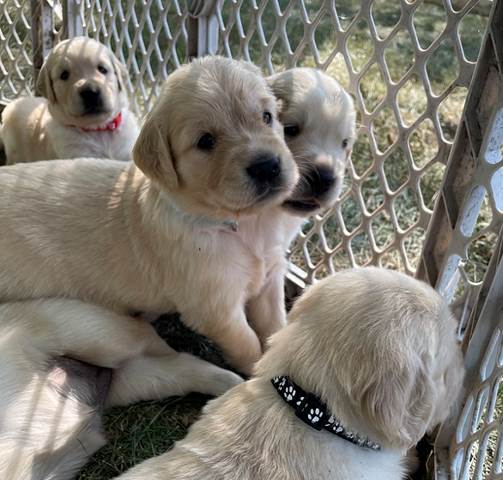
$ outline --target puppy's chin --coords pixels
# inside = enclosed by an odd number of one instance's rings
[[[82,128],[98,128],[106,125],[114,119],[118,114],[120,110],[120,107],[112,108],[107,107],[97,112],[85,112],[80,109],[77,113],[64,111],[57,105],[50,105],[49,110],[52,116],[60,123],[64,125]]]
[[[282,203],[282,207],[290,213],[296,216],[305,217],[309,217],[329,209],[334,205],[336,198],[333,194],[332,196],[320,198],[315,196],[301,196],[303,197],[292,196],[288,198]]]
[[[113,120],[118,114],[118,110],[106,108],[103,108],[92,111],[83,111],[80,115],[76,116],[72,116],[73,125],[84,128],[89,127],[100,127],[104,126]]]
[[[272,207],[279,206],[285,201],[289,192],[286,188],[281,188],[275,187],[267,190],[256,196],[250,203],[251,204],[245,206],[240,209],[240,213],[249,214],[260,213],[261,211]]]
[[[283,188],[272,188],[261,194],[251,195],[247,198],[240,197],[238,202],[233,196],[226,197],[217,192],[207,193],[204,197],[191,195],[186,192],[167,191],[163,189],[163,195],[168,201],[178,212],[192,217],[216,221],[224,221],[236,219],[243,216],[247,216],[259,214],[263,211],[276,206],[280,206],[290,192]]]
[[[282,207],[294,215],[304,217],[308,217],[313,215],[319,212],[322,208],[321,204],[317,200],[313,198],[309,199],[299,199],[291,198],[286,200],[282,203]]]

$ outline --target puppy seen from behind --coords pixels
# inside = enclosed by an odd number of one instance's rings
[[[288,326],[271,338],[270,347],[258,364],[253,378],[235,387],[205,407],[202,418],[192,426],[186,438],[178,442],[170,452],[146,461],[118,478],[122,480],[190,480],[303,480],[307,478],[321,480],[401,480],[406,473],[405,461],[407,450],[447,417],[450,408],[459,396],[464,374],[461,351],[456,339],[456,322],[441,297],[429,286],[401,273],[370,267],[339,272],[309,288],[291,310]]]

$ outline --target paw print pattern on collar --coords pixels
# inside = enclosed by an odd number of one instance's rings
[[[286,376],[277,376],[272,379],[271,382],[283,400],[288,404],[294,408],[297,417],[312,428],[318,431],[325,430],[342,438],[360,447],[377,451],[381,449],[380,445],[354,432],[347,430],[338,420],[334,415],[330,413],[326,405],[322,402],[320,398],[313,394],[305,391]]]

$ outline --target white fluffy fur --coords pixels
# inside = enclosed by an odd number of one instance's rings
[[[127,69],[118,60],[108,48],[96,41],[85,37],[76,37],[60,43],[50,52],[39,74],[38,87],[44,97],[20,98],[10,103],[3,112],[0,133],[8,164],[44,160],[76,158],[81,157],[110,158],[127,161],[131,159],[131,152],[139,131],[137,121],[133,113],[129,110],[126,89],[128,78]],[[100,88],[105,108],[104,113],[96,115],[85,115],[79,90],[88,86]],[[92,132],[82,130],[81,128],[95,128],[105,125],[117,116],[120,111],[122,115],[122,123],[116,130]],[[63,70],[70,72],[70,78],[64,81],[59,78]],[[106,68],[108,72],[105,76],[97,70],[98,65]]]
[[[121,312],[133,311],[166,312],[177,308],[186,324],[215,341],[237,368],[248,373],[261,354],[260,340],[246,320],[245,304],[257,297],[275,267],[273,258],[283,262],[284,245],[276,242],[277,236],[284,243],[283,224],[277,226],[275,215],[283,213],[279,207],[295,185],[298,171],[281,135],[281,126],[276,119],[271,127],[263,122],[263,110],[275,111],[275,100],[257,70],[246,64],[217,57],[206,57],[181,68],[170,75],[157,105],[147,118],[134,151],[136,165],[88,159],[64,160],[11,166],[0,169],[0,220],[4,233],[0,238],[0,302],[45,297],[69,297],[100,304]],[[265,198],[260,196],[246,170],[261,151],[281,156],[281,184]],[[221,130],[213,152],[200,151],[195,146],[200,135],[217,124]],[[221,222],[232,218],[240,222],[239,232],[233,232]]]
[[[255,238],[260,238],[259,250],[266,256],[269,267],[268,279],[261,290],[248,304],[247,313],[248,319],[263,341],[286,325],[284,289],[284,279],[287,269],[285,254],[292,241],[299,232],[306,217],[323,211],[332,206],[340,194],[347,162],[355,140],[355,111],[352,99],[333,78],[318,70],[307,68],[294,68],[267,78],[267,82],[280,104],[279,119],[284,126],[299,125],[299,134],[293,138],[285,134],[285,139],[299,169],[300,178],[293,192],[279,210],[267,213],[264,219],[251,225],[245,222],[242,226],[243,231],[248,231],[247,236],[253,236],[253,231],[262,232]],[[335,182],[326,192],[318,193],[310,181],[311,177],[317,178],[319,168],[325,168],[333,174]],[[344,139],[348,143],[343,147]]]
[[[346,166],[356,138],[356,114],[351,96],[331,77],[322,71],[310,68],[293,68],[268,77],[268,83],[279,102],[279,119],[285,127],[285,140],[297,163],[301,178],[285,207],[297,215],[313,214],[332,205],[340,194]],[[336,178],[332,188],[321,194],[313,190],[309,180],[310,176],[316,178],[318,170],[326,168]],[[306,202],[313,207],[308,210],[299,210],[292,205],[292,201]],[[294,136],[288,135],[289,127],[296,126],[299,132]]]
[[[11,303],[0,307],[0,466],[0,478],[16,480],[70,480],[91,454],[106,442],[100,431],[100,419],[92,404],[93,398],[88,403],[81,396],[90,394],[89,387],[77,385],[74,377],[70,383],[71,388],[65,392],[65,371],[53,366],[54,359],[63,355],[100,366],[115,369],[106,405],[124,405],[141,400],[150,400],[197,391],[212,395],[219,395],[240,382],[240,377],[190,355],[176,352],[165,344],[147,322],[116,314],[103,308],[74,300],[49,299]]]
[[[373,268],[342,271],[312,287],[296,303],[289,317],[290,325],[272,337],[269,349],[258,364],[255,377],[207,404],[201,419],[192,426],[186,438],[178,442],[170,452],[144,462],[118,478],[125,480],[307,480],[400,480],[406,475],[404,462],[407,449],[446,417],[460,390],[463,376],[461,351],[456,343],[454,319],[437,293],[425,284],[399,273]],[[288,375],[303,388],[320,396],[347,428],[367,436],[382,446],[382,451],[365,450],[325,431],[318,432],[296,418],[294,410],[281,399],[269,381],[276,375]]]

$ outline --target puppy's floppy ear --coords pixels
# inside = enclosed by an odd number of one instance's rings
[[[114,72],[117,78],[119,91],[125,90],[127,83],[129,79],[129,74],[127,69],[125,65],[110,51],[112,65],[113,65]]]
[[[133,149],[133,158],[136,165],[147,177],[164,186],[169,190],[175,190],[179,185],[179,179],[176,170],[173,156],[167,135],[167,133],[163,133],[154,115],[151,114],[142,127],[138,138]]]
[[[50,103],[56,103],[57,100],[53,86],[52,80],[50,76],[49,67],[49,56],[42,66],[37,78],[36,87],[36,93],[41,95],[46,98],[47,98]]]
[[[267,85],[274,96],[276,100],[276,105],[278,117],[282,122],[282,115],[287,108],[287,98],[278,86],[276,81],[277,75],[273,75],[266,78]]]
[[[353,392],[364,416],[396,447],[407,448],[417,443],[426,432],[435,409],[436,393],[432,377],[432,358],[420,358],[409,350],[406,354],[396,355],[397,352],[382,352],[368,367],[367,371],[360,371],[359,379],[353,386]]]

